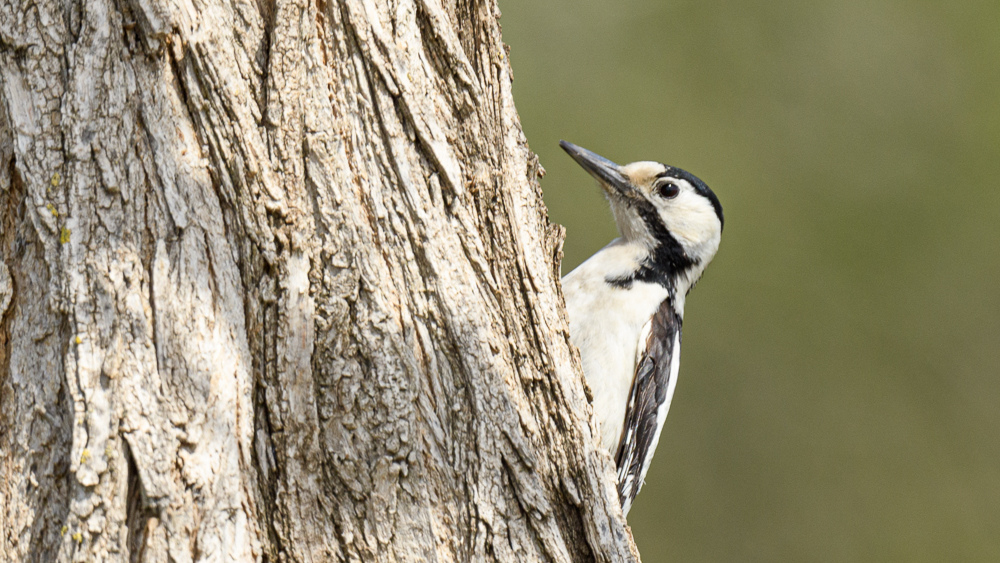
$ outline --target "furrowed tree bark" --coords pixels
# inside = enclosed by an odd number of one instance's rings
[[[494,0],[302,0],[0,0],[0,497],[0,559],[7,561],[305,561],[486,560],[626,561],[639,558],[618,507],[610,458],[599,451],[578,360],[570,345],[558,280],[562,233],[547,220],[537,180],[541,168],[527,147],[512,100],[510,72]]]

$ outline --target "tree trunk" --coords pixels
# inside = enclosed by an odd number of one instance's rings
[[[570,346],[558,278],[562,232],[548,222],[536,178],[542,172],[519,127],[495,0],[297,0],[0,0],[0,496],[0,561],[158,561],[633,560],[638,558],[618,506],[610,457],[598,450],[578,359]]]

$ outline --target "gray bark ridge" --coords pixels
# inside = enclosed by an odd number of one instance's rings
[[[578,358],[570,343],[559,283],[562,231],[548,222],[537,179],[542,172],[520,129],[495,2],[187,0],[0,0],[0,474],[0,561],[638,561],[615,491],[612,459],[599,446]]]

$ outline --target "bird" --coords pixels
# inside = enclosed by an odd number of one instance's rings
[[[570,341],[579,349],[585,378],[592,393],[594,414],[599,426],[601,446],[615,459],[618,493],[623,513],[627,515],[648,471],[675,390],[680,362],[681,329],[686,298],[718,251],[724,222],[722,207],[716,194],[701,180],[685,170],[648,160],[621,165],[572,143],[561,141],[560,146],[585,170],[596,179],[609,203],[620,235],[561,279],[569,322]]]

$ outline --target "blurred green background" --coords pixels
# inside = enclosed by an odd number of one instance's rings
[[[690,170],[710,184],[722,200],[727,220],[720,253],[688,302],[680,383],[655,461],[629,519],[644,561],[907,561],[1000,561],[1000,191],[1000,2],[834,0],[821,3],[787,1],[501,0],[503,33],[511,48],[516,104],[530,143],[548,172],[541,182],[552,219],[568,228],[564,274],[615,236],[612,219],[595,183],[556,146],[561,137],[620,162],[654,159]]]

